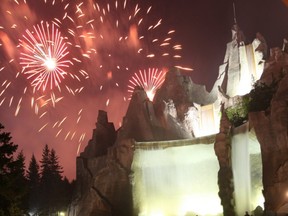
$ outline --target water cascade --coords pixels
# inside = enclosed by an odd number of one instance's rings
[[[239,215],[244,215],[246,211],[251,212],[251,180],[250,182],[251,177],[250,172],[249,147],[248,136],[246,132],[246,125],[234,129],[234,134],[232,138],[232,163],[234,182],[235,197],[236,211]]]
[[[161,216],[216,215],[222,215],[223,210],[218,195],[219,190],[218,185],[218,176],[219,166],[217,158],[214,151],[214,143],[215,135],[197,138],[189,140],[135,143],[135,149],[132,167],[133,174],[132,178],[133,192],[133,197],[135,212],[140,216]],[[232,162],[234,189],[235,209],[238,216],[244,215],[246,211],[251,212],[259,205],[263,207],[264,200],[262,194],[262,164],[261,159],[260,146],[253,131],[249,131],[248,123],[233,129],[232,144]]]
[[[247,123],[243,125],[238,127],[233,130],[232,143],[232,164],[233,174],[235,202],[235,206],[236,212],[238,216],[244,215],[246,211],[250,212],[255,209],[258,205],[263,207],[262,186],[262,165],[260,151],[260,146],[253,132],[249,132],[249,124]]]
[[[173,147],[152,149],[136,149],[134,155],[132,167],[133,173],[133,181],[132,179],[133,188],[134,206],[139,216],[169,216],[202,215],[222,215],[222,208],[218,194],[217,174],[219,169],[217,158],[214,152],[213,142],[210,144],[200,144],[184,146],[180,145],[176,147],[181,141],[173,141],[172,145]],[[167,146],[172,144],[169,140]]]

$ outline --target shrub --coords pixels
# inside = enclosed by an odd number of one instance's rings
[[[267,110],[270,106],[270,101],[271,103],[272,98],[276,91],[277,90],[278,82],[274,81],[269,85],[265,84],[266,83],[257,82],[254,84],[254,88],[251,91],[249,95],[250,95],[249,112],[254,112],[263,111]]]
[[[232,125],[236,127],[241,125],[248,120],[248,111],[250,99],[249,96],[243,96],[234,106],[228,107],[225,111],[229,120],[232,124]]]

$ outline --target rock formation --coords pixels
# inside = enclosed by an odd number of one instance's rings
[[[261,145],[261,149],[263,168],[263,186],[264,188],[263,193],[265,200],[265,210],[276,212],[287,203],[288,175],[288,77],[287,73],[288,67],[288,54],[277,48],[271,49],[271,55],[267,64],[260,82],[266,84],[268,87],[276,83],[276,90],[267,108],[265,107],[261,110],[261,105],[259,102],[259,111],[249,113],[249,120],[255,130],[258,139]]]
[[[220,168],[218,174],[218,179],[219,193],[218,193],[221,200],[221,204],[223,207],[223,215],[232,216],[236,216],[233,203],[233,194],[234,190],[233,181],[233,177],[231,159],[231,141],[230,137],[231,131],[231,124],[228,119],[226,114],[223,111],[224,108],[222,108],[222,117],[220,123],[220,130],[215,139],[215,146],[214,144],[215,153],[218,159]]]
[[[93,130],[93,135],[91,140],[89,140],[88,144],[85,148],[84,152],[81,153],[81,157],[86,158],[92,158],[100,156],[106,155],[107,153],[108,148],[112,146],[115,142],[116,138],[116,132],[113,123],[109,122],[108,121],[107,113],[101,110],[98,112],[98,116],[96,125],[96,129]],[[97,145],[94,144],[97,143]]]
[[[189,106],[193,106],[193,96],[198,101],[206,103],[209,98],[205,100],[199,96],[199,91],[194,93],[193,88],[201,89],[202,94],[208,94],[204,87],[200,87],[192,82],[191,79],[180,74],[179,70],[172,70],[167,73],[166,80],[162,87],[164,89],[156,93],[156,102],[151,102],[142,88],[136,88],[133,94],[126,114],[123,120],[123,126],[116,132],[113,123],[108,122],[107,112],[99,111],[96,126],[93,132],[92,138],[84,150],[77,159],[77,168],[76,179],[77,189],[75,198],[69,210],[69,216],[93,216],[91,215],[104,216],[112,215],[121,216],[128,216],[133,214],[132,209],[132,196],[130,179],[134,140],[141,141],[176,140],[189,138],[193,135],[183,126],[183,117]],[[168,101],[173,101],[178,112],[173,116],[167,112],[167,105]]]
[[[153,103],[149,100],[144,90],[140,87],[136,88],[133,94],[126,114],[123,120],[123,126],[116,132],[113,123],[108,122],[107,112],[99,111],[96,127],[93,131],[93,135],[84,151],[77,159],[77,189],[75,198],[69,210],[69,216],[90,216],[94,215],[101,216],[133,216],[131,184],[130,179],[134,148],[134,142],[188,139],[194,137],[193,131],[186,127],[184,123],[187,112],[197,104],[201,106],[212,104],[217,100],[222,102],[222,115],[219,132],[216,136],[214,149],[219,161],[220,169],[218,175],[219,195],[225,216],[231,216],[235,215],[233,203],[233,175],[231,167],[231,145],[230,140],[232,123],[228,119],[224,110],[241,97],[239,92],[243,93],[241,87],[243,83],[249,87],[242,79],[245,75],[251,79],[252,75],[257,78],[259,70],[264,63],[256,51],[260,51],[264,53],[267,47],[265,40],[261,35],[256,36],[258,41],[251,45],[246,45],[241,42],[243,35],[239,34],[239,28],[234,26],[232,41],[227,44],[227,51],[223,63],[219,69],[219,75],[212,90],[209,94],[203,86],[193,83],[189,77],[182,75],[176,70],[171,70],[166,74],[166,78],[161,88],[157,91]],[[288,175],[288,54],[278,48],[273,48],[270,53],[270,57],[265,64],[265,69],[254,90],[246,92],[246,97],[252,98],[250,102],[249,124],[254,128],[259,143],[260,141],[263,166],[263,193],[265,200],[265,211],[280,212],[287,205]],[[248,57],[253,54],[253,60],[260,62],[252,62]],[[245,69],[254,67],[247,75]],[[222,99],[218,97],[218,88],[222,94]],[[256,88],[259,84],[260,93]],[[269,96],[265,95],[268,90]],[[265,89],[263,94],[261,89]]]
[[[248,119],[251,129],[254,129],[261,148],[261,152],[263,171],[263,193],[265,201],[264,205],[265,209],[265,216],[276,212],[287,213],[288,164],[288,77],[287,73],[288,69],[288,54],[277,47],[270,50],[270,57],[265,63],[265,67],[261,78],[255,83],[254,88],[245,97],[250,98],[248,109],[249,110]],[[223,204],[224,215],[234,215],[232,210],[233,206],[230,204],[233,199],[231,195],[233,192],[233,184],[229,180],[229,176],[233,177],[230,173],[230,163],[229,159],[230,149],[229,139],[230,133],[229,126],[224,110],[222,117],[220,127],[220,133],[216,135],[215,148],[215,152],[218,158],[220,167],[218,179],[219,189],[219,195]],[[235,106],[234,102],[244,97],[235,96],[223,101],[226,108],[230,106]]]
[[[76,175],[76,181],[77,189],[75,194],[75,198],[69,210],[69,215],[82,216],[94,215],[101,216],[112,215],[127,216],[131,215],[132,207],[131,187],[129,177],[129,172],[133,154],[131,140],[125,140],[124,144],[120,143],[115,147],[116,133],[113,123],[108,122],[107,113],[103,111],[99,111],[96,125],[96,129],[93,130],[93,135],[83,153],[77,158],[76,165],[77,172]]]

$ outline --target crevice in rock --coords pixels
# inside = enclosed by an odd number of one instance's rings
[[[98,188],[96,188],[92,183],[91,189],[93,189],[103,202],[104,203],[108,205],[111,211],[112,214],[113,212],[113,206],[111,202],[110,202],[108,198],[103,195]],[[88,172],[90,176],[91,179],[93,179],[93,174],[91,170],[89,169],[88,164],[88,159],[86,158],[82,158],[83,160],[84,167]]]

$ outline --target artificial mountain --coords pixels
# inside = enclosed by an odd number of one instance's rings
[[[195,143],[200,142],[213,142],[219,165],[218,177],[219,197],[223,210],[223,215],[228,216],[239,215],[235,209],[234,194],[235,189],[231,157],[231,141],[234,131],[245,124],[249,131],[253,131],[260,145],[263,170],[262,176],[264,204],[264,215],[287,212],[288,170],[288,60],[287,43],[284,43],[283,49],[272,48],[268,57],[266,41],[259,33],[252,44],[246,44],[239,28],[236,24],[232,29],[232,40],[228,44],[223,64],[219,68],[219,74],[211,91],[207,92],[205,87],[194,83],[188,76],[182,75],[178,69],[172,69],[167,72],[165,82],[157,91],[153,101],[149,100],[144,90],[140,87],[135,89],[121,127],[119,130],[115,130],[113,123],[109,122],[106,111],[99,111],[96,127],[93,131],[93,135],[85,149],[77,158],[76,179],[77,188],[73,202],[69,209],[68,216],[131,216],[137,214],[137,209],[133,205],[133,173],[131,169],[136,146],[152,143],[156,149],[161,145],[161,141],[188,140]],[[204,124],[205,122],[219,122],[215,132],[202,135],[200,125]],[[201,124],[188,119],[188,115],[191,111],[202,117]],[[211,113],[220,112],[219,119],[211,115],[207,118],[202,118],[207,110]],[[252,86],[247,91],[243,93],[243,84]],[[198,125],[194,130],[189,127],[193,122]],[[243,78],[248,77],[249,82]]]

